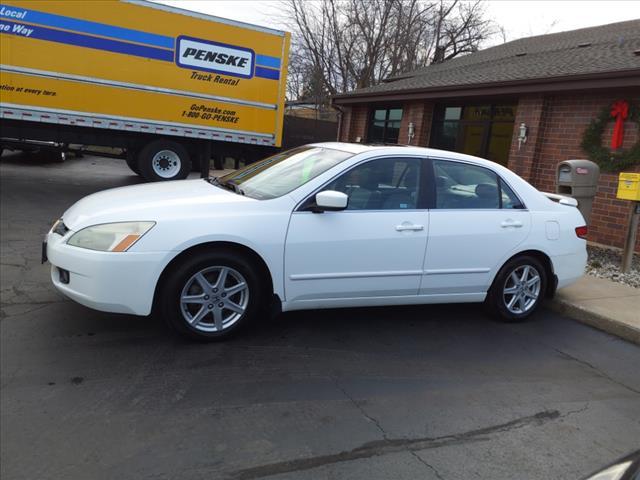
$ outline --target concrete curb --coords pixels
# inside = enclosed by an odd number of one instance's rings
[[[592,311],[563,299],[555,298],[546,305],[552,310],[565,315],[577,321],[588,325],[631,342],[640,345],[640,329],[634,327],[625,323],[620,322],[615,319]]]

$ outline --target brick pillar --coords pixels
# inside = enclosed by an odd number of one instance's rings
[[[367,106],[355,105],[342,107],[344,111],[341,125],[341,129],[339,133],[339,141],[348,142],[355,142],[358,137],[360,137],[362,142],[366,142],[366,126],[368,115],[368,110]]]
[[[359,137],[361,142],[366,142],[366,136],[368,116],[368,107],[365,105],[355,105],[350,108],[350,116],[349,129],[347,135],[343,137],[345,142],[355,142]]]
[[[416,101],[414,102],[408,102],[403,105],[403,112],[400,129],[398,143],[401,144],[410,144],[414,146],[426,146],[428,142],[428,138],[430,133],[433,104]],[[411,122],[414,124],[414,137],[409,143],[408,132],[408,127]]]
[[[509,154],[508,167],[526,180],[531,181],[533,180],[535,162],[539,154],[544,134],[544,125],[546,105],[545,97],[542,95],[522,95],[519,100],[514,125],[513,135]],[[519,127],[522,122],[528,127],[528,135],[527,142],[518,146]]]
[[[403,104],[403,109],[398,140],[398,144],[408,145],[406,144],[416,145],[416,138],[423,122],[423,117],[424,105],[419,102],[410,102]],[[413,122],[414,128],[414,138],[410,140],[409,137],[409,124]]]
[[[423,122],[420,130],[416,132],[416,137],[414,143],[416,145],[425,147],[429,146],[431,130],[432,128],[434,107],[434,103],[429,102],[429,103],[424,104],[423,118]]]

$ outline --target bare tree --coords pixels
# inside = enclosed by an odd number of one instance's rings
[[[456,0],[284,0],[285,21],[294,34],[290,62],[289,98],[309,97],[326,99],[329,95],[374,85],[385,79],[436,62],[445,61],[460,55],[476,51],[482,43],[497,32],[493,22],[485,17],[482,0],[471,2]]]

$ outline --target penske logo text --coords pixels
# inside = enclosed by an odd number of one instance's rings
[[[187,37],[179,37],[176,54],[176,63],[181,67],[185,68],[215,72],[217,73],[245,78],[251,78],[253,74],[255,55],[252,50],[241,47]]]

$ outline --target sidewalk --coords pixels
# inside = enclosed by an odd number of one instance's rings
[[[549,303],[550,308],[566,315],[576,320],[640,345],[640,290],[612,281],[584,275],[578,282],[568,287],[558,290],[553,301]]]

